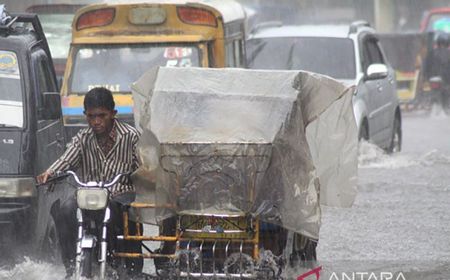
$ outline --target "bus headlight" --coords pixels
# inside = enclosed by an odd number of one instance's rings
[[[27,197],[31,197],[36,196],[35,179],[31,177],[25,177],[23,178],[0,178],[0,197],[8,198]]]
[[[77,202],[78,206],[80,209],[91,210],[98,210],[103,209],[107,206],[108,198],[108,191],[105,189],[95,188],[97,189],[78,189],[77,194]]]

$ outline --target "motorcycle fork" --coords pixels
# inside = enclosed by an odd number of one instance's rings
[[[83,217],[81,209],[77,208],[77,214],[78,228],[78,232],[76,248],[76,252],[75,269],[75,279],[80,279],[81,275],[80,276],[81,270],[81,255],[82,249],[81,244],[83,236]]]
[[[110,220],[110,209],[108,206],[105,210],[104,216],[102,224],[101,233],[100,247],[99,258],[98,260],[100,265],[100,279],[105,279],[106,273],[107,248],[107,226]],[[81,261],[82,245],[81,245],[83,238],[84,232],[83,223],[83,219],[82,210],[79,208],[77,208],[78,232],[78,236],[76,248],[76,256],[75,267],[76,279],[80,279],[81,275],[79,275],[81,271]]]
[[[106,269],[107,249],[107,226],[110,220],[110,210],[108,206],[105,210],[105,212],[104,217],[102,225],[101,242],[101,248],[99,257],[100,269],[100,274],[101,280],[105,278]]]

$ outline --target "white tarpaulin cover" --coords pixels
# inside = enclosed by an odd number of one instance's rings
[[[159,67],[148,71],[132,86],[136,124],[142,132],[139,149],[142,165],[134,177],[138,202],[154,203],[159,206],[156,210],[144,212],[140,219],[146,222],[158,222],[177,213],[245,213],[260,217],[262,221],[278,224],[313,238],[318,238],[320,223],[320,204],[349,207],[353,202],[356,192],[357,152],[357,132],[351,104],[353,90],[330,78],[313,73],[294,71],[264,71],[237,69],[173,68]]]

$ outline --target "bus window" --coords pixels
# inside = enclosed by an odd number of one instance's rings
[[[208,63],[209,67],[214,67],[216,64],[215,58],[214,47],[213,43],[208,43],[207,47],[208,55]]]
[[[235,39],[233,49],[234,47],[234,53],[235,67],[245,67],[244,58],[245,57],[243,51],[243,40],[241,39],[237,40],[236,41]]]
[[[114,92],[131,92],[130,84],[136,80],[152,66],[165,66],[182,67],[201,66],[200,52],[197,46],[168,45],[156,44],[135,44],[133,45],[112,45],[104,46],[100,45],[82,46],[75,48],[72,79],[69,85],[70,92],[75,93],[84,93],[97,86],[103,86]],[[102,72],[97,70],[102,68]]]
[[[236,67],[235,53],[234,50],[234,41],[230,41],[226,43],[225,48],[226,63],[226,67]]]
[[[226,50],[226,66],[229,67],[245,67],[244,55],[244,51],[243,40],[241,39],[235,39],[235,40],[228,42],[225,46]]]

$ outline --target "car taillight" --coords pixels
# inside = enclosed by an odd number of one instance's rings
[[[190,7],[178,7],[177,12],[179,19],[183,22],[188,24],[203,25],[215,27],[217,27],[217,20],[213,13],[209,11],[203,9]]]
[[[430,88],[434,90],[440,89],[442,86],[442,78],[439,76],[434,76],[430,78],[429,81]]]
[[[77,30],[81,30],[87,28],[103,26],[108,25],[114,20],[115,14],[115,9],[113,8],[103,8],[105,9],[100,9],[92,11],[89,11],[81,15],[78,19],[76,24],[76,28]]]
[[[441,88],[441,82],[430,82],[430,88],[434,90],[436,90]]]

